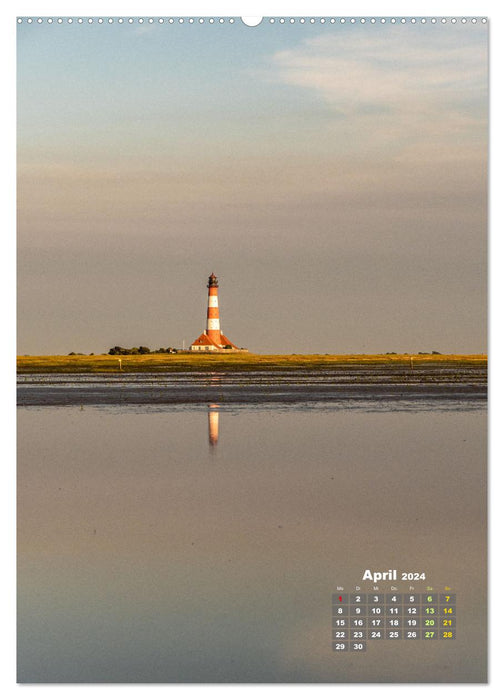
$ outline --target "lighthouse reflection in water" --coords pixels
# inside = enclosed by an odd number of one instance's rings
[[[208,414],[208,433],[209,443],[211,447],[215,447],[217,445],[219,434],[219,414],[218,410],[219,406],[218,404],[210,404]]]

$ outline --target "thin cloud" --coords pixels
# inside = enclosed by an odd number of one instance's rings
[[[440,27],[402,26],[358,28],[308,39],[296,48],[277,52],[272,57],[274,79],[285,84],[310,90],[323,100],[332,114],[332,127],[349,137],[358,138],[365,142],[372,138],[405,147],[423,142],[437,145],[465,138],[469,146],[486,132],[487,72],[486,36],[476,27]]]

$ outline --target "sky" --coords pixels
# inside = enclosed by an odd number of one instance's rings
[[[18,24],[18,354],[105,353],[111,346],[186,347],[205,329],[207,277],[214,270],[220,281],[221,327],[233,343],[256,352],[295,353],[453,352],[477,353],[486,351],[487,161],[487,25],[480,23],[355,23],[270,23],[266,18],[254,29],[240,22],[169,23],[163,22]]]

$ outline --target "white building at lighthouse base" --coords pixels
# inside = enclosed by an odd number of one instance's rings
[[[232,343],[224,334],[220,333],[220,343],[214,342],[206,333],[202,333],[190,346],[190,351],[193,352],[231,353],[242,352],[248,352],[248,350],[244,348],[240,348]]]

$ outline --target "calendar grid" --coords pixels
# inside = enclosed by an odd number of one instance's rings
[[[454,640],[456,636],[456,594],[451,592],[439,592],[416,593],[349,593],[332,594],[332,647],[334,652],[347,651],[366,652],[368,643],[383,640],[403,640],[411,641]]]

